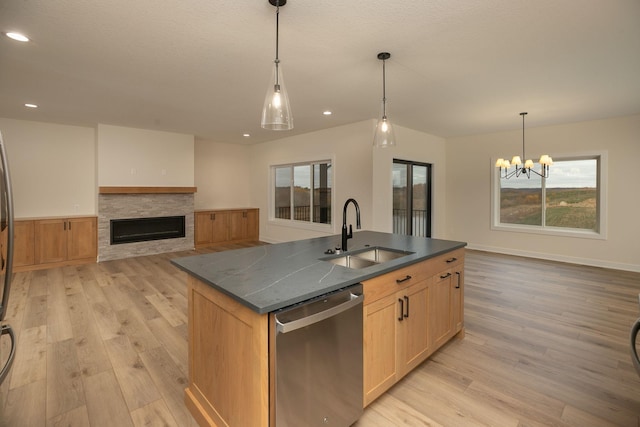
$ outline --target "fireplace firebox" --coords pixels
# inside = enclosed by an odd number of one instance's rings
[[[138,242],[185,237],[185,216],[165,216],[163,217],[138,218],[114,219],[110,220],[110,241],[111,245]]]

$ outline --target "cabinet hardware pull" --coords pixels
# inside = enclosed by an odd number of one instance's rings
[[[404,317],[404,300],[399,298],[398,300],[400,304],[400,314],[398,318],[398,321],[403,321]]]
[[[461,281],[461,273],[457,271],[456,272],[457,278],[457,282],[456,289],[460,289]]]
[[[63,230],[66,231],[67,229],[67,223],[65,220],[63,223]]]
[[[216,220],[216,214],[214,214],[216,213],[212,214],[212,220]]]
[[[397,284],[399,284],[411,279],[413,277],[409,275],[406,275],[406,277],[402,279],[396,279]]]
[[[447,258],[446,263],[451,263],[457,261],[457,258],[455,257],[449,259],[448,260]]]
[[[446,275],[442,275],[441,274],[440,279],[444,279],[451,276],[452,275],[449,271]]]
[[[405,318],[408,318],[409,316],[409,297],[405,295],[404,298],[404,299],[406,303],[406,313],[404,315]]]

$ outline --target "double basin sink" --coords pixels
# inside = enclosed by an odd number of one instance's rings
[[[320,259],[321,260],[352,269],[359,269],[364,268],[394,260],[414,253],[415,252],[404,251],[395,249],[380,247],[371,247]]]

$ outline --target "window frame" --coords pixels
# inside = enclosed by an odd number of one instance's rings
[[[491,158],[491,230],[558,236],[607,240],[607,234],[607,151],[602,151],[592,152],[557,154],[553,156],[555,162],[579,160],[597,160],[597,213],[597,230],[590,230],[565,227],[543,226],[504,223],[500,223],[500,169],[495,167],[497,158]],[[545,204],[543,203],[542,209],[544,219]],[[545,188],[543,188],[543,201],[545,201]],[[542,186],[544,187],[546,179],[542,178]],[[550,168],[550,174],[553,174],[553,164]],[[513,179],[528,179],[522,177]]]
[[[269,210],[268,222],[275,225],[317,231],[332,232],[334,226],[333,221],[335,221],[335,163],[333,159],[329,158],[325,158],[317,160],[294,162],[269,165],[270,184],[268,206]],[[293,169],[298,166],[306,166],[310,168],[311,179],[310,186],[310,203],[313,207],[314,197],[313,165],[330,164],[329,180],[331,184],[331,195],[330,199],[331,207],[331,223],[323,223],[313,222],[313,213],[310,214],[310,220],[306,221],[293,219],[279,218],[275,217],[276,168],[291,167],[290,185],[292,199],[294,196],[293,186],[294,182],[294,176]]]

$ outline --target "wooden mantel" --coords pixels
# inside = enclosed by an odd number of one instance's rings
[[[132,186],[99,186],[99,194],[184,194],[197,192],[197,187],[157,186],[138,187]]]

